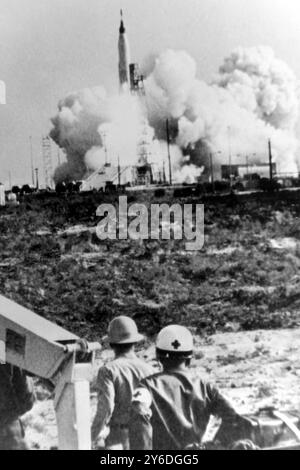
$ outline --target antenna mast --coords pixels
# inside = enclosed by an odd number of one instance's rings
[[[44,174],[45,184],[47,188],[52,188],[53,170],[52,161],[52,157],[51,140],[49,136],[42,138],[43,164],[44,162]]]
[[[32,183],[33,188],[35,184],[34,168],[33,161],[33,153],[32,140],[32,136],[29,137],[30,143],[30,150],[31,166],[31,171]]]
[[[169,184],[172,185],[172,174],[171,161],[170,146],[170,142],[169,125],[169,121],[167,118],[166,123],[166,127],[167,141],[168,153],[169,171]]]

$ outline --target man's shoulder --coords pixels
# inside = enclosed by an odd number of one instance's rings
[[[145,361],[137,357],[125,358],[127,357],[118,357],[100,367],[99,371],[100,375],[113,375],[120,370],[125,369],[135,369],[143,371],[146,375],[151,375],[154,371],[153,367]]]
[[[164,372],[160,371],[161,372],[155,372],[151,371],[154,372],[143,379],[141,381],[141,385],[147,385],[145,386],[152,384],[150,383],[154,383],[158,380],[161,379],[165,376]]]
[[[135,363],[135,364],[143,369],[148,371],[149,372],[147,373],[152,375],[154,372],[154,370],[153,365],[152,365],[144,360],[138,357],[137,356]]]
[[[144,369],[153,370],[152,366],[144,360],[136,356],[131,357],[121,356],[117,358],[116,358],[106,365],[111,368],[115,368],[131,366]]]
[[[143,380],[149,380],[173,378],[177,378],[183,376],[187,378],[190,378],[190,373],[188,372],[180,372],[180,373],[176,371],[162,371],[164,370],[153,373],[152,375]]]
[[[152,374],[144,378],[140,383],[146,386],[150,386],[155,384],[159,382],[162,383],[172,383],[179,382],[185,385],[190,385],[191,387],[195,387],[200,389],[204,392],[214,389],[209,382],[207,382],[198,376],[193,375],[189,371],[183,372],[172,371],[172,372],[161,371]]]

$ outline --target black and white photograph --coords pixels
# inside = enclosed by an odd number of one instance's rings
[[[139,463],[199,465],[204,450],[300,450],[300,0],[0,0],[0,450],[91,450],[98,463],[134,467]]]

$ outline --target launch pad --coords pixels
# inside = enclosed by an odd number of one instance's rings
[[[120,12],[121,17],[119,31],[118,51],[119,55],[119,63],[118,67],[119,75],[119,91],[120,95],[127,94],[137,97],[140,106],[141,114],[141,135],[137,142],[136,149],[136,163],[132,165],[122,165],[122,155],[118,155],[118,166],[112,165],[111,160],[107,147],[106,139],[102,139],[102,143],[105,153],[105,164],[94,171],[87,175],[80,188],[81,191],[88,191],[97,190],[106,191],[115,186],[146,187],[157,184],[166,184],[165,166],[164,160],[160,168],[158,164],[151,163],[151,139],[147,136],[148,132],[148,117],[145,88],[144,83],[144,77],[139,68],[139,64],[131,62],[129,42],[127,36],[122,9]]]

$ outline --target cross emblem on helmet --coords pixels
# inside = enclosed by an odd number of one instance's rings
[[[174,340],[176,341],[172,341],[174,342],[170,344],[173,346],[173,348],[177,350],[181,345],[181,344],[178,340]]]

